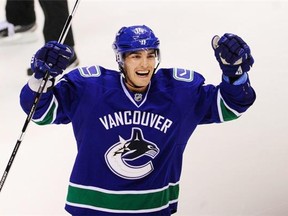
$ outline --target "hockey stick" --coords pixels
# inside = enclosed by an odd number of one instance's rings
[[[21,134],[17,141],[9,160],[7,165],[0,182],[0,193],[2,189],[11,167],[21,143],[22,143],[26,130],[34,114],[39,101],[45,87],[49,78],[49,71],[46,71],[42,81],[35,96],[35,98],[30,111],[26,119],[22,129]],[[59,43],[63,43],[66,37],[71,25],[72,19],[77,9],[80,2],[80,0],[76,0],[72,11],[67,18],[67,19],[58,40]]]

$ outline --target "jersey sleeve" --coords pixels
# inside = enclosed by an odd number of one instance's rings
[[[199,73],[191,69],[175,68],[161,68],[155,75],[154,84],[158,89],[155,90],[167,95],[168,98],[171,98],[172,103],[177,107],[177,113],[180,115],[183,122],[184,128],[189,128],[191,124],[192,130],[194,130],[195,126],[199,124],[220,123],[236,119],[240,117],[254,102],[256,98],[256,95],[253,88],[251,87],[248,74],[243,80],[235,85],[228,82],[222,77],[222,81],[217,85],[205,83],[205,78]]]
[[[219,123],[228,121],[233,120],[238,118],[255,102],[256,96],[254,89],[251,87],[249,78],[247,76],[247,80],[243,83],[238,85],[234,85],[227,82],[223,79],[221,83],[215,87],[211,85],[203,86],[202,90],[208,99],[208,104],[210,100],[211,105],[205,107],[209,107],[206,112],[203,118],[200,122],[200,124],[211,123],[216,122],[214,123]]]
[[[48,93],[42,93],[42,94],[36,108],[36,110],[32,118],[32,121],[34,121],[34,119],[41,119],[49,109],[49,107],[53,100],[53,92],[51,91],[46,92]],[[36,92],[30,89],[30,88],[27,83],[22,89],[20,95],[20,104],[22,108],[26,114],[30,113],[30,111],[34,102],[36,96]],[[44,121],[43,124],[45,124]]]
[[[223,80],[220,85],[220,90],[218,94],[217,101],[220,119],[221,122],[226,121],[232,120],[239,117],[243,113],[253,104],[256,98],[256,94],[250,83],[249,77],[248,76],[246,82],[243,83],[239,85],[234,85],[227,82]]]
[[[68,74],[64,75],[59,81],[53,89],[45,93],[42,93],[42,95],[37,106],[35,113],[32,118],[35,123],[40,125],[55,124],[66,124],[71,122],[70,113],[73,113],[72,109],[76,107],[72,104],[78,102],[77,98],[80,98],[81,90],[83,87],[77,79],[82,77],[77,75],[79,74],[78,69],[75,69]],[[33,103],[35,99],[36,92],[30,89],[27,83],[22,89],[20,95],[20,104],[25,113],[29,113],[31,109]]]

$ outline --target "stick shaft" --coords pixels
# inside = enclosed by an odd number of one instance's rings
[[[79,5],[80,1],[81,0],[76,0],[76,1],[73,8],[71,13],[68,17],[65,23],[59,38],[58,41],[58,42],[63,44],[67,35],[69,30],[72,23],[72,19]]]

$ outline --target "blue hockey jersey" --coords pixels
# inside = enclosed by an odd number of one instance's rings
[[[40,125],[51,124],[63,124],[72,123],[77,145],[78,152],[70,179],[66,204],[66,210],[73,215],[169,215],[177,211],[177,206],[179,191],[179,185],[182,163],[182,155],[189,138],[198,124],[219,123],[236,119],[254,103],[255,93],[248,80],[240,85],[233,85],[223,80],[218,86],[206,85],[202,76],[196,72],[179,68],[159,69],[150,82],[147,92],[142,94],[130,92],[125,86],[123,78],[119,72],[96,66],[77,68],[65,75],[51,91],[43,93],[32,121]],[[21,91],[21,105],[25,112],[29,113],[35,94],[26,84]]]

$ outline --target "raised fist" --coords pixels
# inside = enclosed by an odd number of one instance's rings
[[[56,41],[51,41],[47,43],[44,46],[38,50],[31,60],[31,68],[32,70],[35,74],[35,78],[38,79],[43,78],[47,70],[48,72],[49,70],[50,76],[55,77],[63,73],[63,72],[69,64],[70,63],[70,59],[73,57],[74,53],[73,49],[66,45],[61,44]]]
[[[254,62],[249,46],[244,42],[242,38],[234,34],[229,33],[225,33],[221,38],[217,35],[213,37],[212,42],[212,46],[214,50],[215,56],[220,65],[224,75],[231,77],[236,77],[241,76],[244,72],[248,72],[252,66]]]

